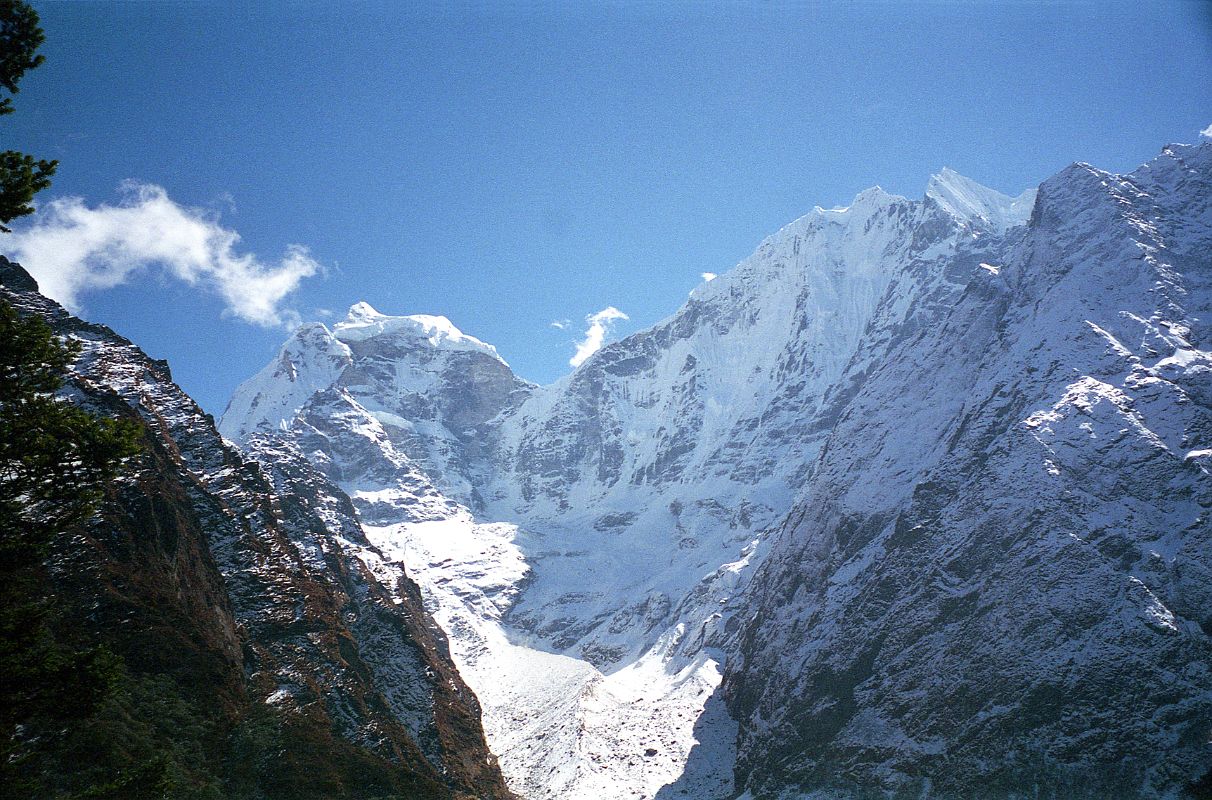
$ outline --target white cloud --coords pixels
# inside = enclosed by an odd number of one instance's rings
[[[702,281],[709,282],[713,280],[719,276],[715,273],[709,272],[702,272],[701,275]]]
[[[626,314],[613,307],[608,307],[586,317],[586,322],[588,326],[583,339],[577,346],[576,352],[569,362],[574,368],[579,366],[602,347],[604,340],[614,321],[630,319]]]
[[[567,318],[562,320],[554,320],[549,323],[550,327],[555,328],[559,330],[564,330],[570,327],[571,323]]]
[[[1200,132],[1200,136],[1206,138],[1212,139],[1212,124],[1210,124]]]
[[[280,308],[283,299],[297,288],[302,279],[320,272],[320,266],[302,246],[291,245],[276,263],[264,264],[254,255],[235,252],[241,237],[203,212],[177,205],[160,186],[129,182],[123,186],[120,203],[88,208],[80,197],[57,198],[39,209],[28,226],[22,226],[0,244],[36,278],[43,293],[78,311],[82,294],[123,284],[140,274],[157,269],[192,286],[199,285],[222,296],[231,315],[265,327],[296,321],[298,315]]]

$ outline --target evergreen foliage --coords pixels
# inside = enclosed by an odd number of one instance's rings
[[[0,567],[15,568],[38,561],[55,535],[65,532],[94,513],[105,485],[122,459],[137,452],[138,429],[130,423],[96,417],[54,395],[62,385],[68,364],[78,355],[78,343],[57,341],[46,323],[34,317],[22,318],[9,304],[0,302],[0,525]]]
[[[83,611],[52,566],[96,536],[105,537],[112,511],[123,502],[112,479],[129,468],[131,477],[148,474],[154,458],[138,444],[149,431],[140,423],[97,417],[73,403],[67,378],[80,346],[58,340],[43,319],[23,316],[0,299],[0,797],[46,800],[377,800],[448,796],[444,788],[334,734],[327,718],[285,713],[259,702],[230,713],[186,683],[188,672],[173,678],[145,658],[127,641],[80,619]]]
[[[19,0],[0,0],[0,87],[11,94],[18,93],[18,82],[27,70],[36,68],[45,58],[36,52],[44,40],[37,13],[26,3]],[[33,213],[32,198],[39,191],[48,187],[58,161],[36,159],[32,156],[15,151],[0,152],[0,232],[11,232],[5,225],[16,218]],[[12,97],[0,98],[0,116],[13,112]]]
[[[0,153],[0,223],[7,223],[16,218],[33,213],[34,208],[31,204],[34,194],[49,186],[57,165],[58,161],[37,160],[29,155],[9,150]],[[5,224],[0,224],[0,232],[12,232]]]
[[[29,5],[18,0],[0,0],[0,86],[14,94],[19,91],[17,84],[25,72],[38,66],[44,61],[44,56],[35,53],[46,38],[40,28],[38,15]],[[0,115],[12,112],[11,99],[6,98],[0,102]]]
[[[0,718],[5,734],[0,743],[0,784],[12,797],[56,796],[33,788],[29,761],[64,729],[96,712],[113,694],[124,672],[120,659],[100,645],[76,642],[63,634],[64,612],[48,589],[43,561],[56,537],[67,534],[95,512],[105,486],[123,460],[137,451],[137,428],[131,424],[95,417],[56,396],[79,347],[59,342],[41,319],[21,317],[10,305],[0,301]]]

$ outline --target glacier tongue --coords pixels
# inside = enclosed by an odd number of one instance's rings
[[[392,526],[365,526],[367,537],[392,561],[407,564],[410,576],[424,587],[438,623],[449,633],[453,655],[465,680],[475,687],[484,709],[484,728],[512,788],[526,797],[580,797],[651,796],[680,776],[695,740],[689,734],[719,681],[719,665],[703,653],[670,671],[668,655],[659,649],[607,676],[585,661],[512,642],[509,630],[499,622],[530,570],[515,542],[519,530],[508,523],[478,524],[462,510],[449,519]],[[725,760],[699,775],[697,785],[709,784],[714,797],[731,787],[731,760]],[[400,568],[394,563],[371,562],[373,571],[388,579]],[[736,728],[724,719],[725,742],[729,747]]]

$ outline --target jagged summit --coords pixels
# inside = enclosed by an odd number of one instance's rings
[[[279,429],[311,395],[328,387],[352,362],[350,349],[320,322],[301,325],[282,346],[276,357],[257,374],[239,387],[230,400],[219,424],[220,433],[231,441],[239,441],[256,429]]]
[[[1030,218],[1037,191],[1033,186],[1016,197],[1005,196],[946,167],[931,177],[923,200],[912,200],[890,193],[877,184],[859,192],[849,205],[830,208],[816,206],[808,213],[787,224],[760,244],[755,255],[774,253],[789,245],[795,258],[779,260],[778,264],[798,263],[811,269],[823,259],[865,273],[883,272],[888,264],[878,259],[855,258],[853,252],[846,252],[853,244],[868,238],[859,231],[869,231],[876,216],[900,213],[906,220],[930,213],[931,208],[938,209],[968,231],[1003,235],[1013,228],[1026,224]],[[772,276],[753,275],[753,267],[760,259],[750,258],[718,276],[725,279],[702,282],[689,294],[692,300],[729,296],[739,281],[770,280]],[[812,240],[816,241],[804,258],[799,258],[801,246]]]
[[[393,316],[383,314],[364,301],[352,305],[346,317],[330,329],[320,322],[301,325],[284,344],[275,359],[236,389],[219,425],[223,435],[236,442],[253,432],[285,429],[313,396],[330,388],[353,384],[363,387],[376,386],[382,400],[370,405],[377,410],[406,395],[425,395],[437,383],[464,378],[475,381],[474,374],[509,372],[508,366],[492,346],[462,332],[445,317],[427,315]]]
[[[935,202],[948,213],[961,220],[997,233],[1003,233],[1010,228],[1027,223],[1030,216],[1036,193],[1036,188],[1028,189],[1016,197],[1011,197],[984,186],[962,175],[948,167],[944,167],[940,172],[932,176],[926,190],[926,198]]]
[[[365,301],[360,301],[351,305],[347,312],[347,321],[360,320],[371,320],[386,316]]]
[[[836,207],[827,209],[820,206],[815,206],[810,214],[806,215],[787,227],[793,227],[805,220],[815,217],[863,216],[896,202],[904,202],[907,198],[889,193],[878,184],[858,192],[849,205]]]

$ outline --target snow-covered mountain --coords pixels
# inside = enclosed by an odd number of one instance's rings
[[[826,797],[900,793],[906,796],[1170,797],[1212,768],[1212,449],[1212,145],[1167,147],[1156,160],[1123,177],[1076,164],[1041,185],[1030,223],[976,270],[950,302],[918,310],[892,326],[863,357],[875,367],[846,377],[831,433],[740,614],[746,624],[728,671],[728,702],[740,721],[738,774],[755,797],[779,796],[789,787],[827,788]]]
[[[963,763],[964,781],[1000,777],[1008,794],[1028,770],[1060,758],[1079,774],[1104,767],[1116,747],[1177,754],[1140,783],[1162,795],[1212,764],[1195,731],[1208,719],[1208,621],[1196,612],[1212,585],[1208,544],[1208,356],[1210,147],[1173,147],[1133,175],[1119,178],[1080,165],[1013,199],[946,170],[933,177],[921,201],[868,189],[844,209],[817,209],[773,235],[735,269],[697,288],[677,315],[601,350],[556,385],[539,388],[515,377],[493,349],[438,317],[391,317],[360,303],[336,326],[306,325],[232,399],[220,429],[269,467],[277,447],[292,447],[350,496],[379,559],[368,559],[382,581],[407,568],[451,642],[455,662],[484,705],[485,732],[512,788],[530,798],[773,795],[789,792],[963,791],[949,764]],[[1114,720],[1109,702],[1078,693],[1029,694],[1058,671],[1062,652],[1072,655],[1069,688],[1084,665],[1121,659],[1120,673],[1090,672],[1127,695],[1144,680],[1131,720]],[[1095,619],[1133,619],[1136,612],[1172,622],[1161,645],[1141,633],[1118,640]],[[1009,687],[1027,692],[1023,708],[1054,708],[1066,723],[1030,722],[1010,709]],[[1095,740],[1074,732],[1081,719],[1108,732],[1084,759],[1051,751]],[[977,752],[964,737],[989,732]],[[717,687],[727,669],[727,708]],[[1076,623],[1056,622],[1080,606]]]

